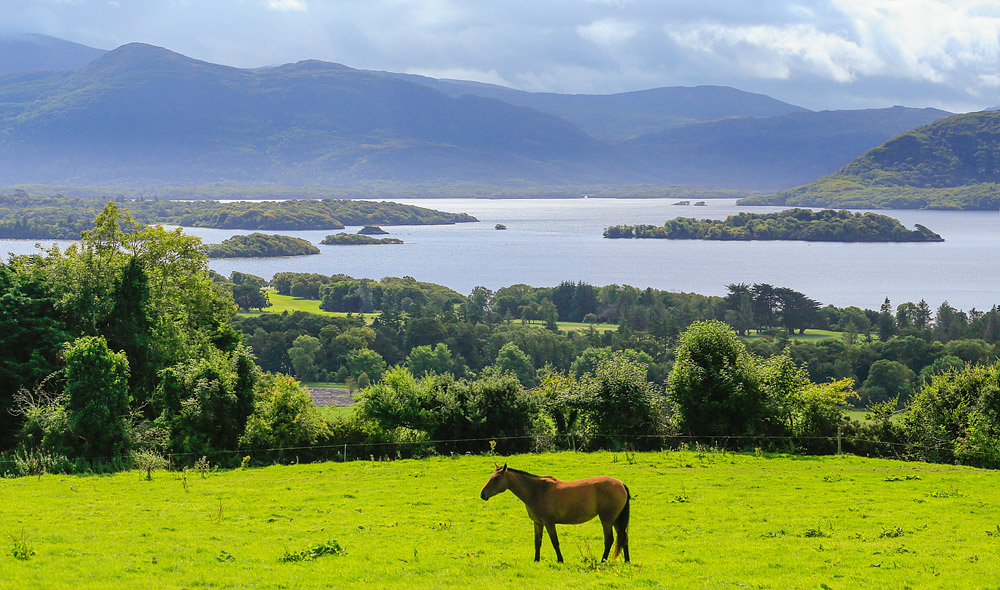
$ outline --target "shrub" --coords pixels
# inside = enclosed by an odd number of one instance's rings
[[[593,374],[587,374],[582,382],[586,397],[586,415],[587,429],[595,444],[607,448],[617,448],[629,441],[634,448],[656,448],[661,443],[657,437],[663,432],[663,400],[661,392],[646,379],[646,367],[630,360],[620,353],[615,353],[610,358],[599,361]]]
[[[968,366],[962,370],[933,376],[930,382],[916,393],[903,417],[903,433],[914,445],[914,452],[922,459],[939,462],[956,460],[963,463],[985,467],[1000,467],[1000,362],[984,366]]]
[[[247,420],[245,431],[240,440],[241,446],[256,448],[276,448],[306,446],[314,444],[328,433],[327,426],[314,403],[308,391],[292,378],[286,375],[268,374],[262,378],[255,397],[255,406],[253,414]]]
[[[205,454],[218,450],[235,448],[254,406],[254,390],[260,374],[248,349],[241,346],[228,355],[213,348],[207,357],[178,364],[161,372],[161,381],[155,400],[162,413],[159,421],[169,429],[170,435],[169,449],[175,452]]]
[[[674,367],[668,379],[668,398],[675,404],[678,427],[691,435],[728,435],[759,434],[761,425],[769,420],[766,395],[757,368],[757,359],[748,352],[733,330],[723,322],[713,320],[692,324],[681,336]]]

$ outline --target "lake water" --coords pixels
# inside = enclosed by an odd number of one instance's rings
[[[412,276],[418,280],[442,284],[466,294],[479,284],[494,290],[518,283],[551,287],[565,280],[586,282],[595,285],[620,284],[723,296],[729,283],[767,283],[800,291],[824,304],[878,308],[888,296],[894,305],[924,299],[934,308],[944,300],[957,308],[986,310],[1000,302],[1000,219],[997,212],[881,211],[911,228],[918,222],[943,236],[944,243],[876,244],[815,243],[788,241],[729,242],[693,240],[611,240],[601,237],[604,227],[620,224],[662,224],[665,220],[680,216],[716,219],[740,212],[775,212],[775,207],[737,207],[733,199],[708,199],[705,206],[676,206],[677,199],[419,199],[398,201],[446,211],[470,213],[481,222],[443,226],[385,226],[390,235],[404,240],[404,245],[364,246],[322,246],[320,255],[290,258],[212,260],[210,267],[227,276],[234,270],[270,278],[277,272],[343,273],[356,277]],[[242,231],[190,228],[185,231],[216,243]],[[0,240],[0,252],[26,253],[34,250],[30,240]],[[278,232],[301,237],[317,244],[332,231]],[[493,229],[498,222],[507,226],[505,232]]]

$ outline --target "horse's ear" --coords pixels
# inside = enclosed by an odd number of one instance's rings
[[[503,471],[506,471],[507,469],[507,464],[505,463],[502,468]]]

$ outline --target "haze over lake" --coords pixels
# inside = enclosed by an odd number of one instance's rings
[[[447,211],[470,213],[481,222],[446,226],[385,226],[390,235],[404,240],[404,245],[362,246],[320,246],[321,255],[287,258],[228,259],[211,260],[209,267],[227,276],[234,270],[270,278],[277,272],[343,273],[356,277],[410,276],[422,281],[443,284],[465,294],[480,284],[494,290],[518,283],[551,287],[562,281],[583,281],[594,285],[619,284],[722,296],[730,283],[768,283],[797,290],[825,304],[878,308],[887,296],[894,305],[924,299],[935,309],[943,300],[958,308],[987,310],[1000,302],[1000,221],[996,212],[969,212],[909,210],[879,211],[900,220],[908,229],[918,222],[945,237],[945,243],[832,243],[785,241],[730,242],[695,240],[611,240],[601,237],[605,227],[618,224],[662,224],[665,220],[679,216],[718,219],[740,212],[769,213],[780,209],[769,207],[737,207],[733,199],[708,199],[705,206],[676,206],[677,199],[428,199],[396,201]],[[243,231],[185,228],[188,232],[214,244]],[[22,253],[33,252],[32,240],[1,240],[0,251]],[[316,244],[333,231],[266,232],[302,237]],[[498,222],[508,227],[502,232],[493,228]],[[355,233],[359,227],[348,227],[345,231]]]

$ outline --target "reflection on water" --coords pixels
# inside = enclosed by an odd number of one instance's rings
[[[235,270],[269,277],[278,272],[344,273],[356,277],[410,276],[468,293],[478,284],[493,289],[519,283],[549,287],[566,280],[602,285],[616,283],[667,290],[723,295],[729,283],[766,283],[796,289],[826,304],[853,305],[877,309],[887,296],[895,304],[924,299],[933,307],[946,300],[959,309],[987,309],[1000,302],[1000,227],[997,212],[883,211],[910,228],[917,222],[944,236],[945,243],[893,244],[857,244],[789,242],[728,242],[673,240],[603,240],[602,230],[609,225],[645,223],[659,225],[673,217],[721,218],[739,212],[775,212],[775,207],[736,207],[734,199],[707,200],[705,206],[676,206],[677,199],[589,199],[491,200],[469,199],[400,200],[406,203],[477,216],[481,223],[446,226],[384,227],[404,245],[360,246],[320,246],[321,255],[292,258],[212,260],[210,267],[226,275]],[[240,231],[191,228],[186,231],[216,243]],[[34,240],[1,240],[0,251],[30,252]],[[276,232],[301,237],[317,244],[332,231]],[[499,222],[508,228],[504,232],[494,229]]]

